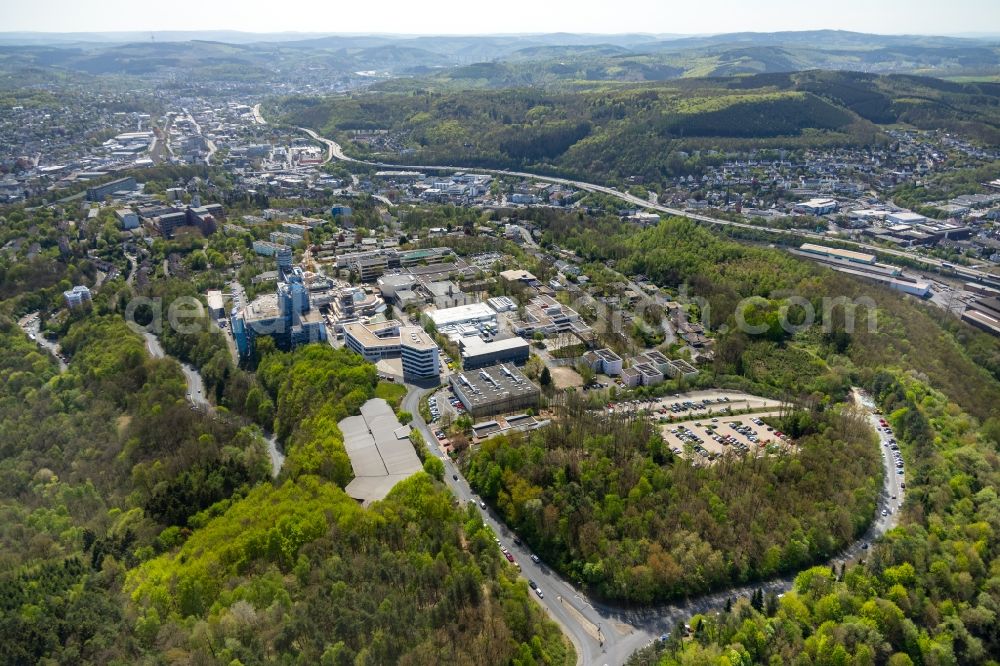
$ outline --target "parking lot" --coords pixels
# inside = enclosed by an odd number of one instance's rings
[[[711,390],[695,391],[682,394],[657,398],[639,399],[608,405],[608,412],[647,410],[676,419],[685,417],[710,416],[749,410],[775,410],[781,407],[781,401],[755,396],[742,391],[721,390]]]
[[[447,426],[460,416],[465,414],[465,408],[450,389],[442,389],[432,394],[428,399],[428,408],[432,419],[428,424],[442,450],[448,451],[450,443],[446,435]]]
[[[776,415],[780,412],[774,411],[730,417],[725,416],[709,417],[662,425],[661,432],[669,448],[676,454],[700,463],[709,464],[729,451],[738,455],[771,455],[794,450],[794,445],[790,438],[765,423],[764,417]]]
[[[465,409],[461,402],[453,393],[450,388],[445,388],[437,391],[428,398],[428,407],[435,426],[442,422],[449,423],[465,413]]]

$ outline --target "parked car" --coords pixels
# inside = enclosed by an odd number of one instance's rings
[[[530,556],[532,561],[536,564],[540,564],[540,559],[537,555],[533,554]]]

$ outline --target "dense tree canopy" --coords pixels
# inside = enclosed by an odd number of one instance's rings
[[[478,446],[470,456],[467,473],[471,484],[499,508],[506,521],[550,563],[602,597],[641,602],[698,594],[729,584],[740,583],[798,569],[814,561],[828,557],[861,533],[873,514],[881,464],[868,427],[856,417],[845,413],[823,419],[821,431],[800,438],[798,453],[771,457],[727,456],[711,467],[699,467],[672,454],[647,420],[614,419],[585,412],[571,412],[550,427],[532,434],[493,438]]]
[[[880,373],[870,383],[911,463],[900,525],[873,547],[865,562],[842,570],[812,568],[797,576],[792,593],[755,605],[742,601],[720,615],[695,616],[690,623],[695,630],[691,641],[681,640],[682,632],[675,632],[668,642],[633,657],[631,664],[751,663],[868,664],[992,664],[999,650],[997,616],[1000,607],[1000,579],[997,574],[1000,549],[1000,500],[995,489],[1000,481],[1000,461],[995,452],[1000,441],[979,431],[977,423],[939,393],[916,380]]]

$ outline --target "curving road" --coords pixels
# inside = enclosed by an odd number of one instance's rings
[[[473,170],[478,172],[525,178],[570,186],[584,191],[601,193],[615,197],[638,208],[660,212],[671,216],[682,217],[709,224],[808,238],[819,241],[830,241],[829,237],[822,233],[791,229],[777,229],[711,217],[662,205],[613,188],[586,182],[525,172],[454,165],[421,165],[374,162],[352,158],[346,155],[339,144],[320,135],[311,128],[298,127],[317,141],[327,146],[327,157],[324,164],[334,159],[372,166],[395,169],[464,171]],[[851,240],[837,238],[837,242],[865,250],[917,261],[934,268],[946,268],[954,271],[961,276],[1000,285],[1000,277],[991,273],[961,266],[954,266],[936,258],[915,256],[903,251]]]
[[[560,626],[576,647],[579,664],[623,664],[633,653],[689,619],[694,614],[714,612],[723,608],[727,600],[750,596],[757,588],[767,592],[782,593],[791,589],[795,575],[734,587],[683,601],[647,607],[631,608],[594,601],[542,562],[536,564],[530,559],[531,551],[526,546],[513,544],[514,535],[490,507],[483,511],[483,521],[492,528],[522,567],[521,576],[535,581],[545,592],[544,599],[537,599]],[[889,435],[879,430],[873,403],[856,388],[855,401],[867,414],[867,418],[878,434],[883,463],[884,485],[876,509],[876,517],[863,537],[846,548],[826,564],[839,566],[841,562],[859,560],[868,545],[896,526],[903,495],[900,485],[903,477],[897,474],[889,454]],[[401,408],[414,416],[411,425],[420,431],[430,452],[444,461],[446,483],[461,503],[480,502],[459,469],[439,449],[431,429],[419,414],[419,400],[428,390],[409,385]]]
[[[195,368],[175,358],[180,365],[186,380],[187,388],[187,398],[193,405],[211,412],[214,411],[214,407],[207,398],[204,388],[204,384],[201,376]],[[148,331],[141,331],[145,340],[147,350],[153,358],[163,358],[167,356],[156,335]]]
[[[484,513],[484,522],[491,526],[522,566],[522,576],[536,581],[546,594],[540,601],[553,619],[561,625],[574,644],[581,664],[622,664],[633,653],[695,614],[722,609],[727,599],[750,595],[757,589],[778,593],[791,589],[794,575],[768,581],[730,588],[681,602],[643,608],[626,608],[592,600],[543,563],[535,564],[528,548],[513,544],[513,534],[489,507]],[[864,536],[829,561],[831,565],[858,559],[870,541],[877,539],[898,523],[897,509],[902,503],[901,475],[897,474],[889,455],[887,435],[878,430],[873,405],[856,390],[854,399],[868,411],[868,418],[878,433],[884,471],[884,483],[873,522]],[[815,232],[773,229],[700,215],[654,203],[616,189],[585,182],[518,171],[475,168],[479,172],[534,179],[613,196],[637,207],[710,224],[826,240],[826,235]],[[402,408],[414,415],[413,424],[421,432],[431,452],[444,459],[446,482],[461,502],[478,501],[458,468],[437,449],[435,436],[419,414],[419,400],[425,391],[410,386]],[[326,163],[334,159],[387,168],[430,170],[470,170],[464,166],[395,164],[358,160],[345,155],[340,145],[308,128],[298,128],[327,147]],[[907,253],[855,241],[839,241],[865,250],[915,259]],[[965,276],[995,280],[995,276],[971,269],[963,269]],[[942,268],[943,261],[920,257],[920,261]]]
[[[260,111],[261,104],[257,102],[252,108],[252,112],[255,123],[262,125],[266,125],[267,123],[263,118]]]
[[[60,345],[46,338],[40,331],[40,319],[39,312],[36,311],[27,315],[19,320],[18,324],[27,335],[36,342],[37,345],[49,353],[57,362],[60,374],[68,369],[67,363],[63,360]]]
[[[175,358],[180,365],[184,374],[187,385],[187,398],[193,406],[204,410],[210,414],[215,411],[215,407],[206,397],[203,380],[197,369]],[[277,477],[282,469],[286,457],[279,447],[275,433],[263,433],[271,465],[272,477]],[[159,340],[152,332],[143,331],[147,349],[153,358],[164,358],[166,354]]]
[[[304,132],[317,141],[323,144],[327,147],[327,155],[322,164],[328,163],[335,158],[342,161],[348,161],[369,164],[374,164],[369,162],[363,162],[349,157],[344,154],[339,144],[323,137],[313,130],[308,128],[300,127],[298,129]]]

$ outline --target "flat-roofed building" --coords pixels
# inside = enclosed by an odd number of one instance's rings
[[[303,243],[303,238],[293,234],[281,231],[274,231],[269,234],[270,242],[291,247],[297,247]]]
[[[652,350],[636,357],[633,365],[642,364],[650,364],[656,368],[662,373],[667,374],[668,368],[670,361],[667,357],[660,352],[655,350]]]
[[[537,278],[529,271],[518,269],[513,269],[500,272],[501,279],[509,283],[515,283],[532,284],[538,282]]]
[[[829,214],[838,211],[839,205],[836,200],[830,199],[815,198],[795,205],[795,210],[799,211],[803,213],[817,216]]]
[[[667,368],[667,375],[672,378],[682,377],[688,379],[698,376],[698,370],[688,362],[682,359],[674,359],[669,361],[669,364]]]
[[[876,261],[876,256],[872,254],[859,252],[848,250],[817,245],[809,243],[805,243],[799,247],[801,252],[826,257],[840,259],[855,263],[873,265]]]
[[[402,267],[410,267],[418,265],[434,265],[444,263],[453,260],[455,256],[451,248],[443,247],[435,247],[433,248],[423,248],[411,250],[399,251],[398,254],[399,262]]]
[[[103,201],[105,197],[113,195],[120,192],[131,192],[138,189],[138,185],[134,177],[127,177],[108,182],[108,183],[91,187],[86,190],[86,199],[89,201]]]
[[[514,364],[500,364],[454,374],[448,378],[452,389],[467,411],[473,418],[480,418],[498,414],[511,412],[537,406],[540,398],[540,391]]]
[[[400,321],[395,320],[370,324],[354,323],[344,325],[345,346],[361,355],[370,362],[375,363],[382,359],[398,357],[400,353],[399,342]]]
[[[418,379],[437,377],[440,372],[439,348],[436,342],[420,328],[415,326],[403,326],[396,319],[384,322],[369,324],[356,323],[344,325],[345,346],[359,354],[372,363],[391,358],[400,358],[404,377]]]
[[[295,267],[291,272],[283,275],[277,286],[276,293],[261,295],[242,308],[234,308],[230,318],[231,329],[240,355],[246,357],[253,353],[256,338],[263,336],[272,337],[279,349],[292,349],[300,345],[312,342],[323,342],[327,340],[326,326],[320,314],[312,309],[302,270]]]
[[[487,342],[480,335],[463,337],[459,339],[459,345],[463,362],[463,368],[467,370],[502,363],[524,364],[528,359],[530,354],[530,344],[522,338],[515,337]]]
[[[641,384],[645,386],[653,386],[662,383],[664,379],[664,373],[655,365],[651,363],[642,363],[633,367],[641,376]]]
[[[388,267],[388,261],[386,257],[380,254],[374,254],[357,258],[349,267],[357,274],[358,278],[361,282],[371,282],[383,275]]]
[[[595,372],[609,376],[617,376],[621,374],[623,369],[623,361],[621,357],[611,350],[606,348],[590,351],[583,355],[584,362]]]
[[[436,310],[426,313],[434,324],[438,331],[443,332],[465,325],[488,325],[495,326],[497,322],[497,313],[484,303],[474,303],[472,304]]]
[[[377,285],[385,299],[390,300],[395,300],[399,291],[412,291],[418,282],[412,275],[404,274],[399,275],[388,275],[378,278]]]
[[[209,290],[206,295],[209,315],[214,320],[218,320],[225,315],[224,299],[221,291],[217,290]]]
[[[139,217],[131,208],[120,208],[115,211],[116,218],[118,219],[120,228],[123,230],[129,230],[137,228],[139,225]]]
[[[537,331],[547,336],[562,333],[574,333],[584,336],[589,336],[592,331],[581,319],[579,314],[571,308],[560,303],[549,295],[538,295],[525,308],[525,317],[512,322],[515,333],[524,336],[533,336]]]
[[[290,222],[286,222],[281,225],[281,231],[298,237],[303,239],[309,228],[302,224]]]
[[[379,295],[358,287],[348,286],[338,290],[329,301],[333,314],[338,322],[345,323],[352,323],[362,318],[371,318],[386,311],[385,302]]]
[[[178,228],[186,225],[188,220],[186,211],[175,210],[174,211],[166,212],[154,218],[154,225],[164,238],[172,238]]]
[[[255,253],[261,256],[275,256],[280,248],[288,247],[273,242],[262,240],[254,240],[252,246]]]
[[[516,310],[516,304],[511,298],[504,296],[499,297],[495,297],[487,299],[487,305],[498,313],[507,312]]]
[[[630,388],[634,388],[641,385],[642,381],[642,375],[635,367],[627,367],[622,370],[620,379],[625,386]]]
[[[887,223],[895,225],[915,225],[922,224],[927,222],[927,218],[922,215],[908,211],[890,212],[886,217]]]
[[[1000,336],[1000,315],[992,314],[975,309],[966,309],[962,315],[962,319],[968,323],[986,332],[996,336]]]
[[[403,373],[406,378],[436,378],[440,372],[439,349],[437,344],[421,327],[411,326],[401,327],[400,334],[400,347]]]

